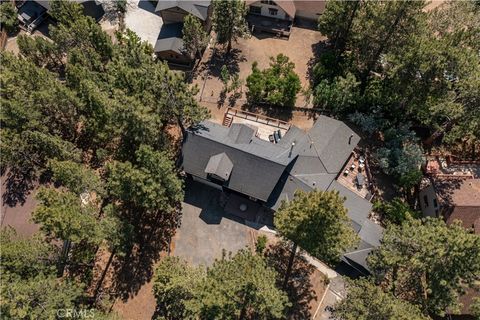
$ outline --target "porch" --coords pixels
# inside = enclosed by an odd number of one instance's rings
[[[293,21],[286,20],[275,18],[249,13],[246,18],[250,29],[253,34],[256,31],[261,31],[274,34],[280,37],[290,37],[291,28],[293,24]]]

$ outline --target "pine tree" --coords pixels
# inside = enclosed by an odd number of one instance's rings
[[[341,254],[356,244],[358,238],[351,226],[351,222],[347,214],[347,209],[343,206],[344,201],[336,191],[326,191],[317,190],[310,192],[296,191],[294,199],[289,202],[283,202],[275,214],[274,223],[278,231],[279,235],[293,242],[292,252],[290,258],[284,282],[284,289],[288,281],[290,274],[292,265],[298,246],[313,256],[328,263],[336,263],[340,258]]]
[[[443,316],[448,309],[452,312],[458,311],[459,304],[458,297],[463,291],[465,286],[471,285],[480,280],[480,236],[470,233],[458,224],[447,226],[443,220],[429,218],[423,221],[417,220],[408,220],[400,226],[390,225],[384,234],[381,246],[371,253],[368,262],[378,281],[382,281],[382,286],[398,298],[408,301],[418,306],[426,314]]]
[[[247,24],[245,19],[247,12],[245,1],[239,0],[215,0],[212,2],[213,8],[213,15],[212,20],[213,24],[213,28],[217,35],[217,42],[227,46],[227,53],[231,52],[232,45],[232,41],[235,41],[239,38],[248,36]]]

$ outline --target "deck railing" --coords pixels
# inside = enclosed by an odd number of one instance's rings
[[[233,116],[253,121],[268,125],[275,127],[280,128],[287,130],[290,128],[290,124],[288,122],[277,119],[262,115],[246,111],[240,109],[228,107],[226,111],[224,117]]]

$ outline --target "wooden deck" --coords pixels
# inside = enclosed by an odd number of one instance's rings
[[[272,118],[258,114],[253,113],[234,108],[228,108],[224,115],[223,125],[229,127],[233,123],[240,123],[256,127],[257,129],[257,135],[260,139],[264,140],[269,141],[269,136],[275,131],[280,130],[283,137],[291,125],[287,122],[278,119]]]

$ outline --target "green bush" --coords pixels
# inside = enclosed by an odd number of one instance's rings
[[[252,64],[252,73],[246,78],[246,85],[248,89],[247,98],[250,103],[266,103],[286,107],[291,107],[295,105],[296,99],[296,95],[301,91],[301,83],[297,74],[293,71],[295,64],[289,61],[288,57],[280,53],[276,58],[270,57],[271,62],[269,68],[262,70],[258,69],[257,61]]]
[[[265,235],[259,235],[256,242],[256,247],[255,249],[258,254],[262,254],[266,248],[268,239],[267,238]]]
[[[386,222],[395,224],[400,225],[406,220],[415,219],[421,218],[421,213],[417,211],[411,209],[409,205],[400,198],[397,197],[388,202],[384,201],[376,201],[373,207],[374,211],[381,213]]]
[[[0,19],[2,27],[6,32],[11,33],[16,31],[18,27],[18,23],[17,12],[13,2],[7,1],[9,2],[2,2],[0,5]]]

